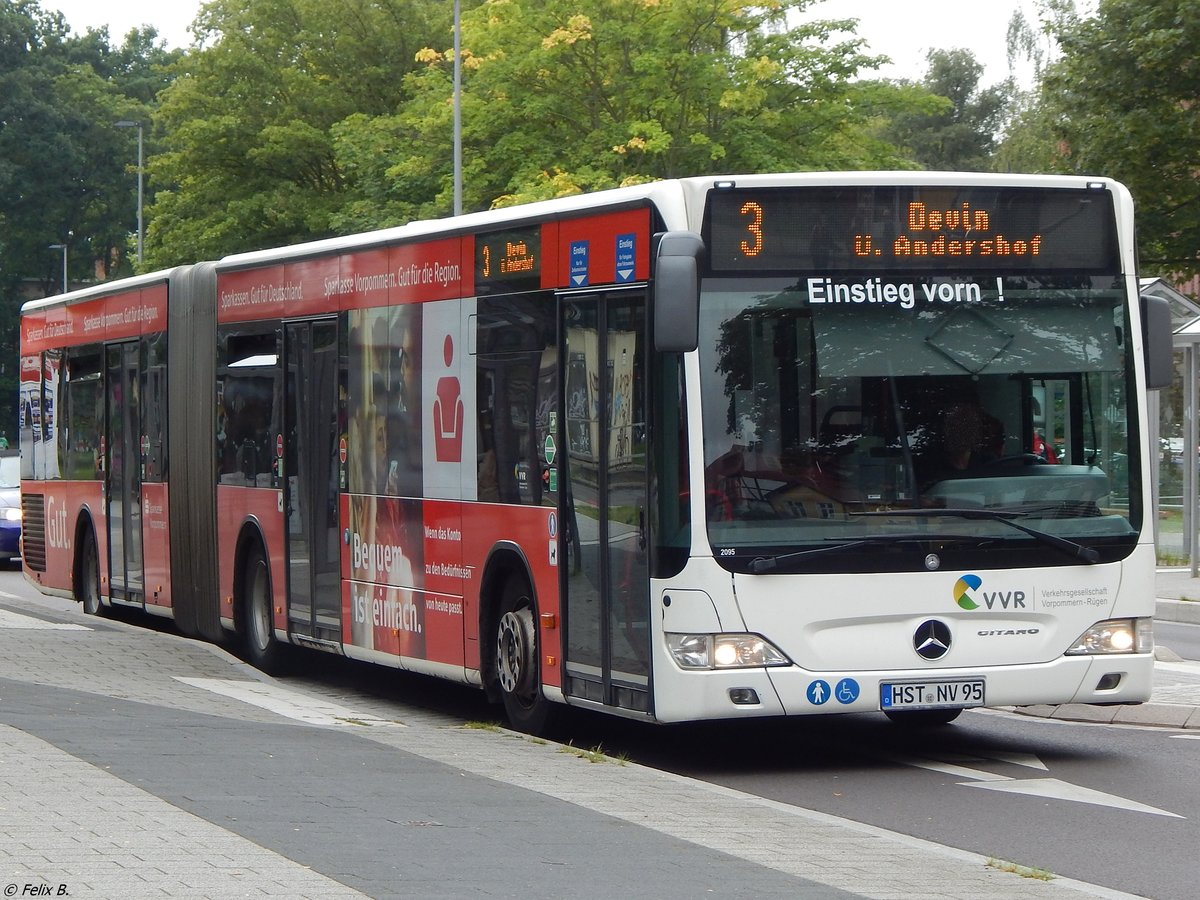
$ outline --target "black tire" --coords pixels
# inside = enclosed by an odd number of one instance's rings
[[[269,568],[265,554],[260,547],[256,547],[246,558],[242,582],[241,610],[243,643],[247,660],[257,668],[269,674],[277,674],[283,670],[285,648],[275,639],[272,612],[273,598]]]
[[[88,530],[82,539],[76,588],[76,599],[81,602],[85,613],[89,615],[101,616],[105,615],[106,607],[101,603],[99,556],[94,533]]]
[[[944,726],[954,721],[961,713],[963,709],[930,709],[926,710],[913,710],[885,711],[885,715],[894,723],[901,726],[912,728],[928,728]]]
[[[541,690],[536,618],[532,592],[523,578],[511,577],[504,585],[493,630],[496,681],[509,723],[516,729],[531,734],[543,733],[549,725],[555,704],[544,697]]]

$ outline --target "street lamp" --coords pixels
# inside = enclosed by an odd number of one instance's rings
[[[130,120],[122,120],[115,123],[115,127],[122,128],[137,128],[138,150],[137,172],[138,178],[137,223],[137,260],[140,268],[143,258],[143,123]]]
[[[461,86],[462,67],[461,62],[461,21],[460,0],[454,0],[453,10],[454,26],[453,110],[453,181],[454,189],[453,212],[455,216],[462,215],[463,191],[462,159]]]
[[[63,293],[68,293],[68,287],[67,249],[67,244],[63,243],[59,243],[48,245],[48,249],[57,250],[61,250],[62,254],[62,271]]]

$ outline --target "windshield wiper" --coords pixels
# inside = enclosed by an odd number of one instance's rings
[[[752,560],[749,567],[752,574],[762,574],[777,568],[780,564],[803,557],[822,554],[838,550],[843,550],[865,545],[889,544],[901,542],[942,542],[979,540],[981,535],[932,534],[921,532],[917,533],[887,534],[851,539],[826,538],[831,542],[827,545],[770,557],[758,557]]]
[[[1001,522],[1069,555],[1090,564],[1098,563],[1101,555],[1094,549],[1056,535],[1026,526],[1014,520],[1019,513],[1008,513],[996,510],[965,508],[946,508],[942,509],[909,509],[872,512],[850,513],[851,516],[877,517],[939,518],[944,517],[960,518],[970,520],[984,520]]]

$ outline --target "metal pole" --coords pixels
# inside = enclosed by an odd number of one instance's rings
[[[68,292],[68,275],[67,252],[67,247],[66,243],[48,245],[48,249],[57,250],[61,250],[62,254],[62,289],[64,293]]]
[[[1193,578],[1197,577],[1200,560],[1196,559],[1196,457],[1196,378],[1196,347],[1193,343],[1187,350],[1188,381],[1183,386],[1183,401],[1187,408],[1187,417],[1184,421],[1183,458],[1183,537]]]
[[[144,233],[143,222],[144,192],[143,186],[144,178],[144,151],[143,134],[144,128],[143,123],[130,120],[122,120],[114,123],[117,128],[136,128],[138,141],[138,160],[137,164],[138,186],[137,215],[137,261],[140,267],[143,260],[143,237]]]
[[[454,0],[454,55],[453,142],[454,216],[462,215],[462,136],[461,113],[461,25],[460,0]]]
[[[143,175],[144,171],[143,158],[143,125],[139,122],[137,126],[138,142],[138,201],[137,219],[138,223],[137,244],[137,259],[140,269],[143,259],[143,200],[144,196],[143,189]]]

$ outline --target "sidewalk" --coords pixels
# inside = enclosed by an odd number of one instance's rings
[[[1063,720],[1200,729],[1200,663],[1182,660],[1168,648],[1160,645],[1157,650],[1154,691],[1151,701],[1137,706],[1116,706],[1106,707],[1077,704],[1025,707],[1013,710],[1023,714]],[[1200,578],[1192,578],[1189,567],[1159,568],[1156,579],[1156,593],[1158,598],[1155,617],[1158,621],[1200,624]]]

